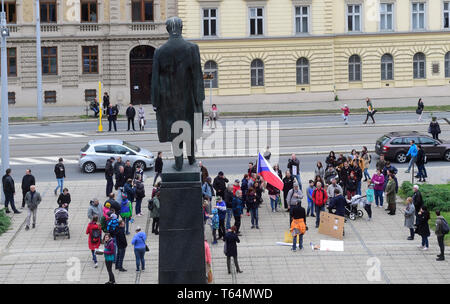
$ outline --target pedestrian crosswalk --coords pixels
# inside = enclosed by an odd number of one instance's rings
[[[56,164],[61,156],[48,156],[44,157],[11,157],[10,160],[10,165],[21,165],[25,166],[30,165],[41,165]],[[64,162],[64,164],[78,164],[78,156],[63,156]]]
[[[54,133],[36,133],[16,134],[10,135],[9,138],[10,140],[27,139],[33,139],[54,138],[80,138],[85,137],[87,136],[80,132],[56,132]]]

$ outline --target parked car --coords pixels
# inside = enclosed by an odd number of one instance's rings
[[[131,164],[134,166],[140,165],[143,170],[154,166],[154,155],[149,151],[122,140],[107,139],[103,140],[92,140],[87,143],[87,145],[82,148],[80,152],[79,165],[85,173],[93,173],[97,169],[104,169],[107,161],[110,157],[114,157],[116,159],[120,156],[123,162],[130,160]]]
[[[395,160],[396,162],[403,163],[407,162],[410,159],[406,155],[410,146],[410,141],[414,140],[416,144],[421,144],[425,152],[428,159],[443,159],[450,162],[450,142],[434,139],[428,135],[420,133],[416,131],[408,131],[406,132],[391,132],[381,137],[376,141],[375,148],[376,153],[379,155],[383,154],[387,160]]]

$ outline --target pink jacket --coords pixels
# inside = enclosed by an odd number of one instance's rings
[[[205,240],[204,244],[205,250],[205,261],[207,264],[211,264],[211,253],[209,245],[207,241]]]
[[[350,111],[348,107],[344,107],[346,108],[341,108],[342,111],[344,111],[344,115],[347,116],[348,116]]]
[[[380,175],[374,174],[372,178],[372,182],[373,182],[375,186],[374,185],[374,190],[379,190],[383,191],[384,185],[384,179],[385,179],[383,175],[381,173]]]

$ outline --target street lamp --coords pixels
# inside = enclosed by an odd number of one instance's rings
[[[0,14],[0,24],[1,46],[1,162],[2,174],[9,168],[9,128],[8,99],[8,86],[7,63],[7,56],[6,39],[9,35],[9,30],[6,25],[6,15],[4,9],[4,0],[2,0],[2,10]],[[3,202],[5,201],[4,194],[2,190],[2,198]]]

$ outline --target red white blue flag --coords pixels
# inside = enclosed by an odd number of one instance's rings
[[[274,171],[272,167],[264,157],[259,152],[257,170],[257,174],[261,175],[265,181],[280,190],[280,191],[283,190],[284,183],[283,182],[279,177],[277,173]]]

